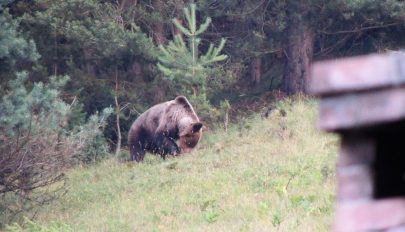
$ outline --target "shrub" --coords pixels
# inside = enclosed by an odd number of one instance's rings
[[[86,124],[78,126],[76,129],[77,133],[73,133],[72,135],[75,140],[80,141],[84,145],[80,152],[75,156],[76,162],[88,164],[97,162],[107,157],[109,153],[109,147],[101,129],[106,126],[106,119],[112,113],[113,109],[111,108],[105,108],[101,114],[97,113],[91,116],[88,120]]]
[[[71,106],[62,101],[59,97],[59,90],[67,81],[68,77],[56,78],[51,78],[50,83],[46,85],[42,83],[35,83],[29,91],[25,86],[26,73],[18,73],[16,79],[9,83],[9,91],[4,95],[0,104],[0,227],[16,219],[20,212],[27,212],[35,207],[49,202],[56,198],[66,191],[64,183],[66,178],[63,172],[67,168],[72,165],[75,157],[79,157],[84,154],[88,156],[98,153],[91,149],[95,141],[102,141],[96,136],[100,136],[100,118],[94,116],[83,126],[69,131],[67,124]],[[107,109],[103,113],[102,117],[106,117],[112,111]]]

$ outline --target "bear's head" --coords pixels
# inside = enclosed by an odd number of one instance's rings
[[[193,108],[185,96],[177,96],[171,106],[174,113],[172,118],[172,121],[176,122],[176,126],[178,130],[178,138],[177,143],[182,153],[187,153],[191,152],[195,148],[196,148],[202,136],[203,131],[207,129],[200,121]]]
[[[188,125],[184,127],[184,128],[180,133],[178,144],[181,150],[181,153],[188,153],[192,151],[197,145],[202,137],[202,132],[207,128],[200,122],[196,122]]]

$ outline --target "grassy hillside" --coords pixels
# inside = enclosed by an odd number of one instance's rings
[[[164,161],[149,154],[143,164],[129,163],[119,163],[113,160],[108,160],[96,166],[77,168],[69,172],[69,192],[62,198],[39,212],[34,222],[24,224],[26,230],[63,231],[250,231],[327,231],[331,223],[334,204],[334,173],[337,138],[320,132],[315,128],[316,114],[316,103],[311,100],[301,100],[294,102],[286,101],[282,103],[266,118],[256,117],[231,126],[226,134],[221,130],[207,132],[199,150],[193,154]],[[12,226],[9,230],[23,230],[18,226]],[[281,109],[286,112],[286,116],[282,116]]]

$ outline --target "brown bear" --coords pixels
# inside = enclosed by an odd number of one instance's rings
[[[146,151],[161,155],[164,160],[167,155],[177,155],[190,152],[197,146],[202,136],[203,126],[187,98],[183,96],[179,96],[172,100],[158,104],[152,107],[140,115],[134,122],[129,130],[128,141],[130,151],[131,159],[139,162],[143,161]]]

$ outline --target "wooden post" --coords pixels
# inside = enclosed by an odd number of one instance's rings
[[[320,98],[318,127],[325,131],[337,133],[341,136],[341,144],[337,166],[337,202],[333,227],[333,231],[405,231],[405,52],[393,52],[386,54],[377,54],[315,63],[312,68],[308,92]]]

